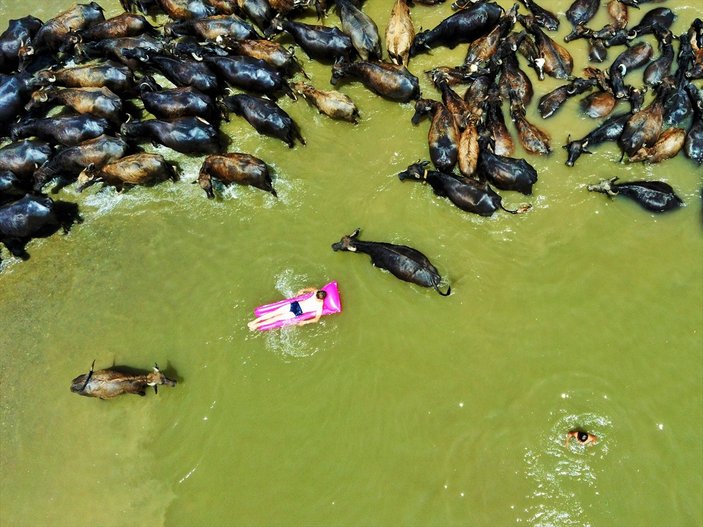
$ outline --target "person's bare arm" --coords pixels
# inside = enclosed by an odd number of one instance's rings
[[[322,315],[323,307],[323,302],[321,301],[316,311],[314,318],[305,320],[299,322],[298,325],[304,325],[318,322],[320,319]]]
[[[306,293],[312,293],[317,292],[317,289],[313,288],[304,288],[299,291],[298,292],[296,296],[298,296],[302,295]]]

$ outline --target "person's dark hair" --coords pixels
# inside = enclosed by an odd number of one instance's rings
[[[318,290],[316,293],[316,298],[323,300],[326,298],[327,294],[327,292],[322,290]]]

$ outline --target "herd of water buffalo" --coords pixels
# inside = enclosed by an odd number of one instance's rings
[[[408,0],[394,1],[385,36],[388,61],[384,61],[378,25],[364,12],[360,0],[333,0],[341,27],[296,22],[295,17],[314,9],[321,21],[327,20],[328,0],[120,0],[125,12],[107,20],[98,3],[79,4],[45,22],[31,16],[11,21],[0,37],[0,140],[11,141],[0,149],[0,240],[13,255],[28,258],[25,245],[32,237],[46,236],[81,220],[77,205],[50,199],[42,190],[52,181],[55,189],[75,182],[80,190],[96,182],[120,188],[179,179],[174,165],[159,154],[141,152],[138,144],[151,141],[187,155],[205,155],[197,181],[210,199],[219,186],[233,183],[250,185],[276,195],[267,164],[249,153],[227,153],[229,141],[218,125],[232,113],[246,119],[259,133],[279,138],[291,148],[304,140],[296,123],[276,102],[280,96],[301,97],[330,118],[356,122],[359,114],[352,100],[338,91],[320,89],[310,84],[292,47],[287,48],[278,41],[292,40],[308,57],[331,66],[331,84],[356,80],[386,100],[414,104],[413,124],[429,116],[429,161],[418,161],[399,174],[399,179],[429,183],[435,193],[465,211],[488,217],[500,209],[516,214],[530,209],[528,204],[507,210],[495,189],[531,194],[538,173],[528,161],[514,158],[514,143],[503,116],[505,107],[524,150],[537,156],[551,153],[550,136],[526,118],[526,109],[535,95],[531,80],[520,67],[519,55],[541,80],[546,75],[565,80],[565,84],[539,98],[538,110],[544,120],[555,114],[567,99],[590,92],[580,103],[586,115],[606,120],[581,139],[568,140],[566,165],[573,166],[582,154],[607,141],[617,142],[628,160],[655,163],[683,152],[698,166],[703,162],[703,95],[693,82],[703,77],[703,21],[695,19],[686,33],[674,36],[670,29],[676,15],[666,7],[652,8],[630,25],[629,16],[647,0],[608,0],[609,24],[597,30],[588,26],[602,3],[598,0],[574,0],[565,15],[573,29],[563,40],[586,39],[592,63],[604,62],[611,48],[621,46],[607,70],[591,66],[575,78],[571,53],[546,33],[558,29],[560,18],[531,0],[522,0],[507,11],[493,2],[458,0],[451,6],[454,11],[434,28],[415,33]],[[624,194],[654,213],[669,210],[683,203],[670,186],[662,181],[617,182],[611,178],[587,188],[613,196]],[[460,65],[438,65],[427,73],[442,100],[421,98],[419,79],[407,69],[411,58],[439,46],[452,48],[467,44],[466,60]],[[424,271],[432,264],[398,254],[384,266],[405,279],[437,288],[437,278],[419,279],[417,271],[398,271],[412,259]],[[626,85],[625,74],[643,67],[642,86]],[[619,100],[629,101],[630,111],[610,116]],[[156,27],[146,19],[146,15],[168,17],[166,22]],[[645,34],[657,39],[660,54],[656,55]],[[643,108],[646,90],[656,94]],[[165,78],[172,86],[162,87],[155,78]],[[429,6],[444,0],[415,0]],[[468,86],[462,97],[456,90],[460,85]]]

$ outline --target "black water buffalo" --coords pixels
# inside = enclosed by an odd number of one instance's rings
[[[32,238],[49,236],[62,227],[65,234],[74,222],[81,221],[78,212],[78,208],[74,203],[55,202],[49,197],[28,194],[18,200],[0,206],[0,240],[14,256],[24,259],[30,258],[24,247]]]
[[[599,184],[587,186],[588,190],[603,193],[611,197],[621,194],[633,200],[646,209],[652,212],[664,212],[678,208],[684,203],[675,193],[671,186],[664,182],[658,181],[636,181],[616,183],[618,178],[616,177],[609,180],[603,180]]]
[[[134,56],[134,52],[140,51],[146,53],[159,53],[164,51],[164,45],[161,40],[145,34],[134,37],[126,37],[106,39],[98,41],[75,45],[75,55],[86,59],[114,59],[129,67],[132,71],[137,69],[142,65],[138,57]]]
[[[143,141],[148,140],[168,147],[179,152],[187,154],[207,154],[219,152],[223,147],[222,140],[217,130],[205,120],[199,117],[183,117],[168,121],[156,119],[145,120],[141,121],[136,120],[127,122],[122,125],[120,131],[123,137],[129,140]]]
[[[21,113],[25,104],[28,102],[35,82],[31,73],[26,71],[10,76],[0,75],[0,138],[7,136],[10,129],[11,125]]]
[[[221,116],[221,112],[212,97],[192,87],[181,87],[163,90],[152,78],[144,76],[139,86],[140,97],[146,110],[159,119],[169,120],[181,117],[200,117],[213,124],[219,123]]]
[[[158,154],[140,153],[118,159],[99,167],[89,165],[78,177],[79,191],[83,190],[88,186],[98,182],[115,187],[119,190],[134,186],[151,186],[169,179],[175,182],[179,177],[174,167]]]
[[[0,171],[11,171],[22,180],[29,180],[32,176],[37,168],[44,164],[53,155],[53,149],[49,143],[35,139],[27,139],[8,144],[0,149]]]
[[[43,24],[43,22],[37,18],[32,16],[26,16],[19,19],[13,19],[9,21],[8,27],[0,36],[0,72],[8,73],[15,70],[19,64],[19,51],[23,44],[30,40],[36,33]]]
[[[303,71],[300,63],[296,58],[292,48],[287,50],[282,44],[266,40],[257,40],[253,39],[237,40],[228,37],[219,39],[219,44],[235,55],[242,55],[265,61],[266,63],[288,75],[292,75],[299,71]]]
[[[541,7],[532,0],[519,0],[531,13],[534,18],[536,23],[548,30],[553,31],[558,30],[559,24],[559,19],[555,14]]]
[[[87,114],[83,115],[72,115],[37,119],[31,118],[24,119],[11,127],[11,136],[13,140],[26,137],[35,136],[50,142],[70,146],[106,133],[112,129],[112,124],[103,118]]]
[[[207,64],[194,60],[186,60],[162,54],[154,53],[147,50],[138,49],[124,53],[129,57],[135,57],[161,74],[175,85],[181,87],[192,87],[204,93],[212,94],[220,90],[220,84],[216,75]]]
[[[621,53],[613,62],[609,70],[610,79],[615,97],[619,99],[626,97],[628,93],[623,78],[630,71],[642,67],[648,63],[653,53],[653,47],[648,43],[643,41],[636,44]]]
[[[156,394],[158,385],[176,386],[177,381],[167,378],[159,369],[156,363],[152,372],[146,373],[139,373],[120,371],[121,369],[106,369],[94,371],[94,361],[89,372],[81,375],[72,380],[70,388],[71,392],[88,397],[94,397],[106,400],[125,394],[133,394],[144,396],[147,386],[153,386]]]
[[[425,287],[433,287],[441,296],[448,296],[452,290],[449,286],[446,292],[442,293],[439,288],[442,279],[438,271],[425,255],[411,247],[383,242],[376,242],[362,241],[358,239],[360,229],[356,229],[352,234],[343,237],[339,242],[332,244],[333,251],[345,251],[365,253],[369,255],[374,266],[390,271],[397,278]]]
[[[691,126],[687,133],[684,145],[684,154],[699,165],[703,163],[703,96],[699,90],[697,90],[693,84],[689,84],[687,90],[691,98],[693,105],[693,117]]]
[[[260,133],[277,138],[285,142],[292,149],[294,145],[294,140],[298,140],[305,146],[305,141],[302,136],[297,125],[290,116],[273,101],[259,97],[245,94],[238,94],[223,98],[224,106],[229,110],[244,118]]]
[[[236,56],[226,57],[206,55],[201,58],[229,84],[234,87],[276,98],[282,92],[288,94],[291,98],[295,98],[289,85],[283,74],[263,60],[244,56]]]
[[[484,216],[490,216],[500,208],[509,213],[516,214],[529,210],[530,205],[522,205],[516,210],[507,209],[502,204],[502,198],[485,182],[480,182],[472,178],[463,178],[439,171],[427,170],[428,161],[413,163],[404,171],[398,174],[400,181],[410,180],[429,183],[436,195],[447,198],[456,206],[462,210]]]
[[[209,199],[215,198],[213,187],[213,179],[224,185],[234,184],[247,185],[269,192],[277,198],[277,194],[273,187],[268,168],[265,162],[249,154],[237,153],[227,153],[222,155],[210,155],[204,161],[200,170],[197,182],[204,191]]]
[[[483,138],[478,142],[481,146],[478,159],[477,173],[481,179],[486,179],[496,187],[502,190],[515,190],[529,196],[532,191],[532,187],[538,178],[536,170],[525,159],[517,159],[505,156],[495,154],[491,149],[487,141]]]
[[[356,6],[349,0],[336,0],[337,13],[341,21],[343,32],[350,36],[354,47],[357,51],[362,60],[380,60],[382,56],[380,38],[377,26],[373,20]]]
[[[585,92],[593,88],[597,83],[595,79],[587,79],[577,78],[567,84],[563,85],[544,95],[539,99],[538,107],[541,117],[545,119],[554,115],[567,99],[574,96]]]
[[[0,205],[17,200],[29,192],[31,189],[26,182],[17,177],[13,172],[5,170],[0,170]]]
[[[480,3],[452,15],[442,21],[435,28],[417,33],[410,50],[411,57],[427,51],[434,47],[445,46],[453,49],[460,43],[469,43],[486,34],[497,24],[503,11],[496,3]]]
[[[407,102],[420,97],[419,80],[403,66],[388,63],[376,62],[357,61],[352,63],[348,62],[336,62],[333,67],[331,82],[334,86],[342,79],[348,77],[356,78],[370,90],[387,99],[399,102]]]
[[[313,25],[287,20],[276,19],[272,20],[271,27],[265,32],[269,35],[276,31],[286,31],[311,59],[330,62],[349,58],[354,49],[351,38],[336,27],[331,27],[319,25]]]
[[[591,154],[587,147],[611,141],[617,141],[622,133],[626,123],[632,115],[631,113],[615,115],[604,122],[581,139],[572,141],[568,137],[567,144],[563,146],[568,152],[566,166],[573,166],[582,153]]]

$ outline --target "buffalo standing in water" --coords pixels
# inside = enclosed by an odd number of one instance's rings
[[[418,79],[403,66],[398,66],[390,63],[358,61],[353,63],[345,62],[339,62],[334,64],[332,72],[331,84],[336,85],[340,79],[347,77],[353,77],[358,79],[370,90],[379,95],[393,101],[404,102],[419,98],[420,90]]]
[[[410,50],[411,57],[427,51],[434,47],[445,46],[453,49],[460,43],[470,43],[491,31],[497,23],[503,11],[501,7],[493,3],[482,3],[458,12],[445,19],[433,29],[420,32],[416,36]]]
[[[659,181],[636,181],[620,183],[616,183],[618,178],[616,177],[609,180],[604,180],[596,185],[589,185],[587,190],[603,193],[611,197],[621,194],[635,201],[644,208],[650,211],[660,213],[678,208],[684,203],[675,193],[671,186],[666,183]]]
[[[219,152],[223,149],[218,131],[209,123],[200,117],[183,117],[167,121],[153,119],[142,121],[133,121],[124,123],[121,128],[121,135],[128,140],[133,139],[137,141],[150,140],[155,143],[161,144],[179,152],[187,154],[207,154]]]
[[[415,113],[412,118],[412,123],[417,125],[423,116],[429,114],[433,117],[428,134],[428,138],[430,157],[436,168],[445,172],[452,172],[458,160],[458,145],[460,133],[454,117],[444,104],[430,99],[418,99],[415,104]]]
[[[305,141],[301,134],[297,125],[289,115],[274,102],[263,98],[245,94],[237,94],[223,99],[224,106],[230,111],[240,115],[256,129],[258,133],[268,135],[284,141],[290,148],[294,148],[294,139],[305,145]]]
[[[78,177],[79,191],[98,181],[102,181],[106,185],[114,186],[119,190],[136,185],[151,186],[168,179],[175,181],[179,178],[174,168],[160,154],[139,153],[110,162],[99,168],[90,164]]]
[[[441,281],[441,275],[424,254],[410,247],[382,242],[372,242],[358,240],[360,229],[356,229],[352,234],[343,237],[339,242],[332,244],[333,251],[345,251],[367,253],[370,257],[374,266],[390,271],[397,278],[425,287],[433,287],[441,296],[448,296],[452,290],[450,286],[444,294],[438,289]]]
[[[78,208],[74,203],[60,202],[54,202],[51,198],[44,196],[37,196],[28,194],[18,200],[0,206],[0,240],[14,256],[27,260],[29,256],[24,247],[32,238],[49,236],[61,228],[66,234],[74,222],[82,221],[78,213]]]
[[[530,205],[521,205],[518,210],[511,210],[504,207],[500,196],[485,182],[480,182],[472,178],[461,178],[454,175],[436,171],[430,171],[426,169],[428,162],[424,161],[409,166],[407,170],[398,174],[400,181],[408,180],[426,182],[431,186],[435,194],[442,197],[446,197],[456,206],[462,210],[484,216],[490,216],[500,208],[509,213],[516,214],[525,212],[530,209]]]
[[[155,364],[152,372],[144,374],[127,373],[114,369],[106,369],[94,371],[94,361],[90,371],[75,378],[71,383],[70,392],[89,397],[96,397],[104,400],[109,399],[125,394],[145,395],[147,386],[153,386],[156,394],[158,385],[175,386],[177,382],[166,377]]]
[[[204,161],[200,170],[197,182],[206,193],[207,197],[212,200],[215,196],[212,182],[213,178],[226,186],[232,183],[251,186],[271,193],[277,198],[277,194],[273,187],[267,165],[261,160],[248,154],[238,153],[228,153],[221,155],[210,155]]]
[[[310,84],[301,82],[297,82],[292,86],[295,91],[303,96],[307,102],[313,105],[323,114],[333,119],[349,121],[355,124],[358,122],[359,114],[358,109],[352,100],[346,95],[340,92],[332,90],[328,91],[324,90],[319,90]]]

